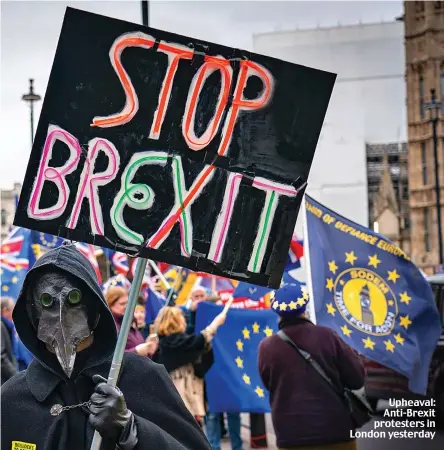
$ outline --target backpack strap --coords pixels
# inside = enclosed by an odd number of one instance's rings
[[[277,334],[281,339],[287,343],[297,351],[307,363],[311,365],[315,370],[330,386],[336,393],[338,395],[344,400],[344,394],[340,391],[338,389],[334,383],[331,379],[325,372],[322,368],[312,357],[310,353],[298,347],[296,343],[282,330],[279,330]]]

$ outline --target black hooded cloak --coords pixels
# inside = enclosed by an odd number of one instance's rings
[[[63,245],[41,257],[27,275],[13,313],[14,324],[22,341],[35,357],[28,369],[16,375],[1,387],[1,441],[3,449],[56,450],[89,450],[94,431],[88,421],[89,411],[81,407],[70,409],[55,417],[50,414],[51,407],[57,403],[63,406],[76,405],[88,401],[95,387],[91,377],[98,373],[107,379],[117,338],[116,326],[98,284],[94,270],[85,257],[72,245]],[[164,367],[135,354],[125,353],[119,378],[118,386],[124,395],[128,408],[134,415],[138,431],[138,443],[134,450],[211,450],[201,429],[184,404]],[[37,339],[37,332],[30,319],[25,302],[29,291],[42,274],[54,269],[67,272],[80,280],[84,288],[84,298],[88,308],[100,312],[100,318],[94,332],[94,340],[91,346],[77,355],[71,378],[67,378],[54,354],[48,351],[43,343]],[[103,441],[100,450],[115,450],[115,443]]]

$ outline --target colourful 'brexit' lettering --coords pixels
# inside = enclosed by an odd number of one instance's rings
[[[148,240],[147,248],[159,248],[168,236],[175,223],[179,220],[181,253],[184,257],[191,257],[193,248],[193,222],[190,208],[213,177],[215,166],[209,165],[205,166],[187,190],[181,156],[169,154],[165,152],[148,151],[134,154],[121,174],[121,187],[114,199],[110,214],[111,223],[118,236],[130,244],[141,245],[144,241],[144,236],[129,228],[125,222],[123,214],[125,206],[145,212],[153,206],[155,199],[155,192],[147,183],[132,183],[139,169],[147,165],[166,167],[169,159],[172,159],[171,173],[175,196],[173,208],[163,221],[159,228]],[[63,214],[69,202],[70,193],[66,177],[75,171],[80,161],[81,148],[77,139],[68,132],[54,125],[50,125],[41,159],[40,166],[31,194],[31,199],[28,214],[41,220],[50,220]],[[103,218],[103,213],[97,187],[103,186],[115,179],[120,167],[119,153],[113,143],[106,139],[94,138],[88,144],[88,151],[86,161],[78,182],[78,188],[73,208],[67,222],[67,227],[73,229],[77,224],[83,199],[87,200],[90,212],[90,226],[93,234],[106,235]],[[251,186],[265,192],[265,200],[248,267],[250,272],[259,272],[265,253],[266,246],[280,196],[295,197],[298,192],[293,186],[274,182],[255,176]],[[235,204],[243,174],[231,173],[228,177],[223,200],[213,233],[208,259],[220,263]],[[58,188],[58,197],[55,205],[46,209],[40,209],[39,203],[45,181],[53,181]],[[58,140],[64,143],[70,151],[68,159],[61,167],[54,168],[48,166],[54,144]],[[95,174],[95,165],[99,152],[103,152],[108,157],[108,166],[101,172]]]

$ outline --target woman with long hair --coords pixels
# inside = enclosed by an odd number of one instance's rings
[[[158,342],[157,337],[149,336],[146,340],[139,330],[135,318],[128,335],[125,351],[135,353],[141,356],[152,356],[157,349]],[[118,331],[120,331],[124,315],[128,301],[128,291],[121,287],[110,287],[105,294],[105,298],[114,318]]]
[[[219,314],[209,326],[196,335],[186,333],[187,326],[185,318],[180,308],[176,307],[163,307],[155,321],[154,326],[159,337],[159,348],[156,357],[156,362],[164,365],[171,377],[186,406],[200,423],[205,415],[204,394],[204,383],[203,376],[213,362],[212,358],[211,341],[219,328],[225,321],[225,314]]]

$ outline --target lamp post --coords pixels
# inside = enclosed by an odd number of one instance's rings
[[[34,93],[33,84],[34,80],[33,79],[29,79],[29,93],[25,94],[22,96],[22,100],[23,100],[29,103],[30,107],[30,115],[31,137],[31,145],[33,144],[34,136],[34,102],[38,101],[42,100],[41,99],[40,95]]]
[[[430,103],[425,104],[424,108],[430,110],[430,120],[432,127],[434,162],[435,186],[435,190],[437,213],[438,239],[439,251],[439,263],[441,266],[444,262],[443,251],[444,253],[443,245],[441,212],[440,189],[439,175],[438,154],[438,145],[437,128],[440,116],[440,113],[444,106],[443,102],[438,102],[436,98],[436,93],[435,89],[431,89],[431,99]]]
[[[144,26],[148,26],[149,24],[149,4],[148,0],[141,0],[142,16],[142,23]]]

